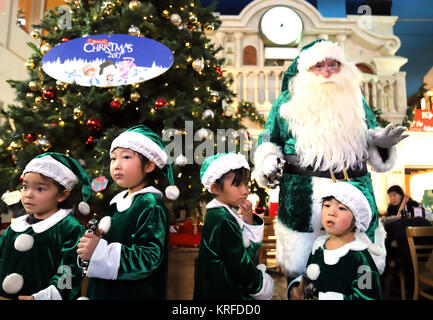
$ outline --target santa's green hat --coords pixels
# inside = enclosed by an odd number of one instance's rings
[[[130,149],[143,155],[149,160],[154,161],[157,166],[161,169],[169,184],[169,185],[165,190],[166,197],[171,200],[176,200],[179,195],[179,189],[174,184],[174,180],[171,166],[169,162],[169,157],[165,150],[165,146],[161,138],[154,132],[145,125],[137,125],[127,130],[114,139],[111,145],[110,152],[119,147],[123,148]]]
[[[216,181],[229,171],[238,169],[243,168],[250,170],[249,164],[244,156],[240,154],[232,153],[219,153],[215,155],[206,158],[202,165],[200,172],[200,178],[202,183],[207,190],[211,192],[210,188],[211,184]]]
[[[290,79],[300,72],[308,70],[312,66],[327,59],[331,59],[336,60],[343,64],[346,62],[343,49],[336,43],[323,39],[318,39],[302,47],[299,54],[291,64],[286,71],[283,78],[282,85],[282,91],[287,91]]]
[[[64,187],[67,191],[72,191],[75,185],[81,182],[82,184],[82,190],[81,190],[83,201],[79,204],[78,208],[81,213],[86,215],[90,212],[90,208],[87,202],[91,195],[91,183],[84,169],[78,161],[62,153],[48,152],[37,156],[28,163],[23,172],[22,176],[29,172],[38,173],[50,178],[54,180]]]

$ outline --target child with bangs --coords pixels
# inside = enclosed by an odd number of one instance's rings
[[[250,174],[250,169],[245,157],[239,154],[229,153],[208,157],[203,163],[200,174],[201,181],[208,191],[215,195],[215,199],[208,203],[204,222],[195,278],[194,295],[194,300],[213,300],[217,299],[232,300],[271,300],[273,293],[273,279],[265,272],[266,268],[263,264],[256,266],[253,259],[262,242],[264,226],[263,219],[252,212],[252,204],[247,198],[249,192],[248,185]],[[241,219],[233,207],[238,207],[242,215]]]

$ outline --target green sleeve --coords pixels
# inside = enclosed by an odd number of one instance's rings
[[[365,113],[366,119],[366,121],[368,129],[373,129],[379,126],[379,125],[374,114],[368,105],[364,97],[363,98],[363,108]]]
[[[143,210],[139,216],[136,227],[136,232],[131,235],[132,239],[132,245],[128,246],[121,244],[120,264],[118,272],[118,280],[137,280],[146,278],[161,265],[164,257],[165,247],[165,241],[167,234],[167,215],[164,209],[160,206],[156,205]]]
[[[357,263],[352,267],[353,271],[356,275],[353,280],[351,285],[352,289],[352,294],[344,296],[344,300],[377,300],[381,299],[381,295],[380,278],[379,274],[376,268],[371,267],[371,262],[364,254],[360,254],[357,259],[358,263]]]
[[[222,259],[225,272],[228,281],[238,284],[241,287],[247,292],[252,294],[257,292],[261,289],[263,277],[261,271],[256,268],[251,256],[246,249],[243,242],[242,234],[239,227],[235,222],[225,219],[223,219],[213,230],[211,238],[211,245]]]
[[[82,269],[77,266],[77,256],[76,251],[79,240],[85,232],[84,227],[77,223],[73,224],[67,223],[62,229],[61,258],[56,274],[51,278],[50,283],[56,287],[62,297],[63,300],[74,300],[78,298],[81,293],[82,273]]]

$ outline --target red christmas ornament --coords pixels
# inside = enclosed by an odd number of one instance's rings
[[[86,123],[86,125],[87,129],[91,131],[94,130],[100,130],[101,126],[101,121],[95,118],[89,118]]]
[[[50,89],[44,89],[42,95],[44,99],[50,100],[54,98],[54,90],[53,92],[52,87],[48,88]]]
[[[61,40],[62,43],[65,42],[69,41],[71,39],[67,37],[63,37]]]
[[[86,139],[85,144],[88,145],[94,142],[94,138],[91,136],[90,136]]]
[[[114,100],[110,102],[110,108],[114,110],[119,110],[121,109],[121,105],[118,101]]]
[[[161,108],[163,106],[167,106],[168,104],[168,103],[165,99],[161,98],[155,101],[154,106],[155,110],[157,110]]]
[[[36,141],[37,137],[33,134],[29,133],[29,135],[28,133],[25,139],[26,142],[32,143]]]
[[[219,76],[217,77],[220,78],[223,76],[222,69],[220,66],[217,66],[216,69],[215,69]]]

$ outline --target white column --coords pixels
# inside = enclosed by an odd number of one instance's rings
[[[242,66],[242,55],[243,57],[242,43],[243,33],[239,32],[235,32],[237,33],[234,33],[235,43],[235,47],[234,51],[235,57],[235,67],[237,67],[237,68]]]
[[[223,49],[218,52],[217,57],[220,58],[225,58],[225,50],[224,52],[225,44],[225,32],[219,31],[217,31],[216,36],[216,48],[222,46]]]

